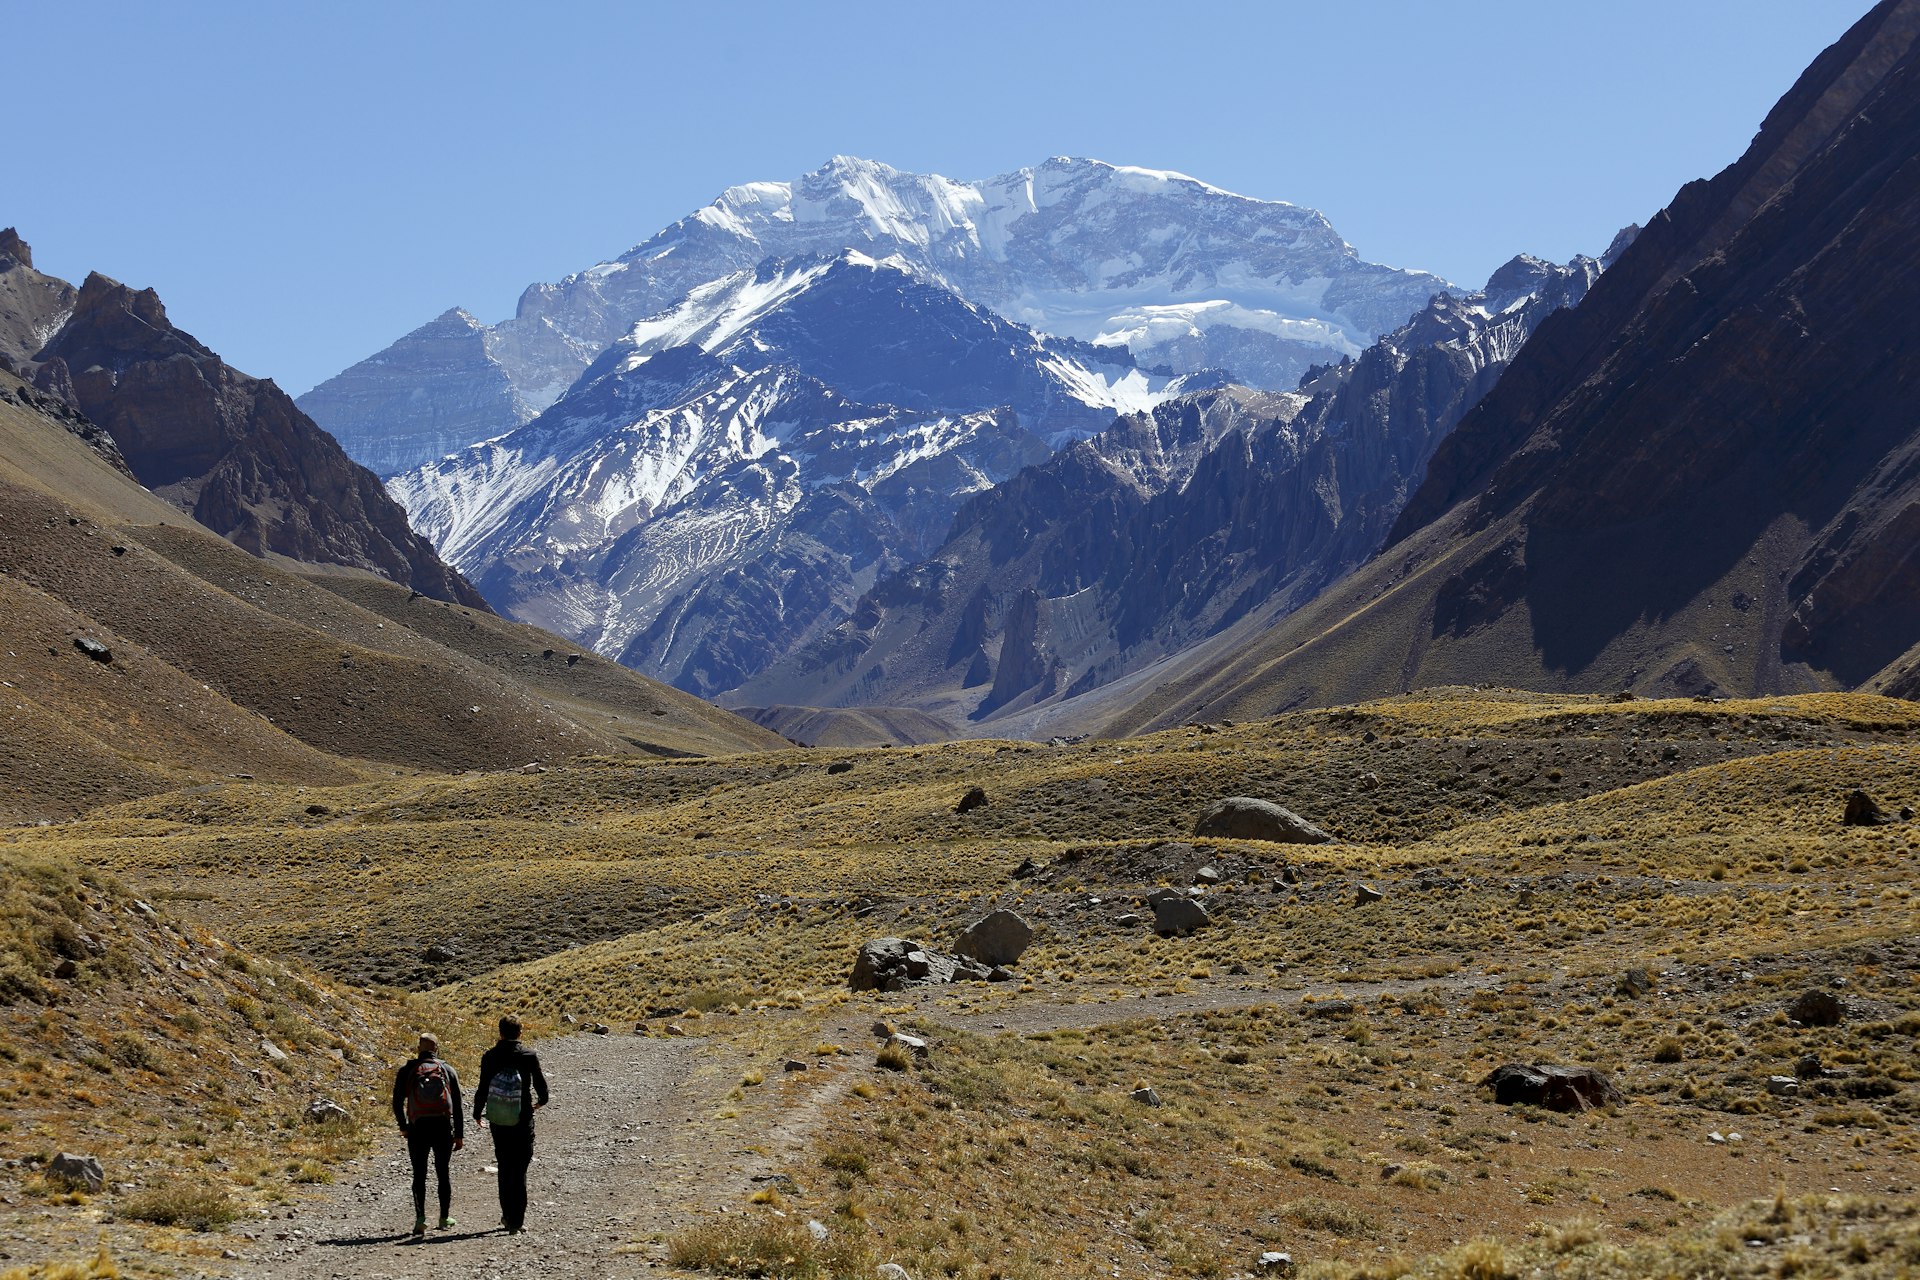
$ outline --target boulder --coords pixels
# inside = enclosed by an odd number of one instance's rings
[[[1804,1026],[1813,1027],[1825,1027],[1836,1026],[1844,1019],[1845,1011],[1842,1001],[1830,991],[1816,988],[1807,991],[1793,1001],[1787,1008],[1788,1016]]]
[[[1498,1105],[1527,1104],[1561,1112],[1585,1111],[1590,1108],[1625,1101],[1625,1096],[1602,1072],[1590,1067],[1541,1066],[1512,1063],[1497,1068],[1479,1082],[1480,1087],[1491,1089]]]
[[[1158,1107],[1162,1105],[1162,1098],[1152,1086],[1142,1086],[1132,1091],[1130,1097],[1135,1101],[1151,1107]]]
[[[287,1060],[287,1054],[270,1040],[263,1039],[259,1044],[260,1052],[272,1061],[283,1062]]]
[[[62,1152],[54,1157],[48,1169],[48,1176],[70,1187],[97,1194],[105,1189],[104,1169],[96,1156]]]
[[[851,761],[841,760],[828,764],[826,772],[830,775],[837,775],[849,772],[855,767]]]
[[[1856,789],[1849,794],[1846,800],[1842,820],[1845,826],[1863,826],[1884,825],[1894,822],[1895,818],[1883,811],[1864,790]]]
[[[424,950],[423,957],[426,962],[432,964],[446,964],[457,958],[457,953],[451,948],[443,944],[434,944]]]
[[[1276,804],[1252,797],[1230,797],[1215,802],[1204,811],[1194,825],[1194,834],[1199,837],[1261,840],[1275,843],[1320,844],[1333,841],[1331,835],[1300,816]]]
[[[930,1049],[927,1041],[919,1037],[897,1032],[887,1038],[885,1043],[905,1051],[915,1058],[924,1060],[929,1057]]]
[[[112,663],[112,654],[108,646],[90,638],[82,636],[73,638],[73,646],[90,659],[102,663]]]
[[[56,963],[51,972],[53,978],[64,981],[73,979],[78,973],[77,962],[67,956]]]
[[[1149,901],[1154,913],[1156,931],[1162,934],[1185,934],[1212,923],[1212,916],[1202,904],[1180,895],[1170,893]]]
[[[1384,893],[1365,883],[1357,885],[1355,906],[1358,906],[1380,901],[1384,898]]]
[[[1031,925],[1015,912],[1002,909],[993,911],[964,930],[956,941],[955,950],[959,956],[978,960],[990,966],[1015,964],[1033,940],[1035,932]]]
[[[1650,971],[1643,967],[1634,967],[1626,970],[1616,985],[1616,993],[1636,1000],[1654,991],[1657,983]]]
[[[989,803],[986,791],[981,786],[974,786],[969,789],[956,804],[954,810],[955,814],[964,814],[983,806]]]
[[[1209,865],[1200,867],[1194,874],[1194,882],[1198,884],[1211,885],[1216,885],[1220,883],[1222,878],[1221,873],[1214,867]]]

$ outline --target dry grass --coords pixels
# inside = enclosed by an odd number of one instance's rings
[[[844,1243],[923,1275],[1234,1274],[1274,1247],[1332,1275],[1527,1273],[1548,1256],[1566,1273],[1687,1248],[1716,1212],[1782,1188],[1798,1203],[1833,1186],[1910,1196],[1919,1113],[1913,827],[1842,828],[1844,792],[1863,785],[1890,808],[1911,802],[1920,708],[1838,694],[1720,705],[1438,692],[1232,728],[1054,748],[986,742],[868,752],[785,752],[720,761],[587,760],[543,773],[392,779],[329,789],[237,784],[129,802],[59,828],[15,833],[16,848],[52,864],[104,867],[271,955],[293,956],[343,977],[427,987],[426,1006],[384,1005],[391,1021],[453,1008],[689,1028],[731,1047],[714,1131],[745,1144],[810,1090],[840,1079],[789,1191],[702,1229],[718,1270],[756,1254],[740,1237],[817,1217]],[[891,933],[945,945],[965,922],[995,905],[1019,909],[1041,928],[1013,983],[901,997],[848,997],[843,978],[861,939]],[[1589,1062],[1613,1073],[1631,1097],[1621,1108],[1572,1118],[1496,1107],[1472,1082],[1506,1060]],[[1267,795],[1329,827],[1342,843],[1301,848],[1186,838],[1195,813],[1221,794]],[[878,1015],[933,1037],[932,1058],[887,1072],[865,1050],[816,1055],[805,1083],[771,1079],[779,1059],[860,1036]],[[1203,864],[1221,874],[1205,895],[1219,923],[1181,939],[1118,922],[1160,884],[1188,887]],[[1789,1026],[1783,1008],[1804,989],[1836,983],[1856,1014],[1834,1029]],[[257,983],[225,1010],[272,1025],[285,996]],[[1783,1097],[1765,1085],[1812,1053],[1830,1070]],[[1634,999],[1617,986],[1629,966],[1653,970],[1655,990]],[[107,1039],[90,1051],[116,1065],[143,1052]],[[283,1187],[308,1157],[283,1151],[271,1171]],[[992,803],[958,816],[952,802],[978,784]],[[1861,1230],[1873,1240],[1907,1231],[1897,1213]],[[1166,1105],[1147,1109],[1126,1095],[1151,1082]],[[506,894],[523,906],[510,929],[492,906]],[[1384,902],[1355,906],[1359,881],[1384,889]]]

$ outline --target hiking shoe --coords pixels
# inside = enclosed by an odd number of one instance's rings
[[[419,1218],[415,1223],[410,1234],[415,1237],[419,1237],[425,1234],[427,1224],[425,1218]]]
[[[444,1230],[452,1228],[457,1225],[456,1221],[450,1217],[444,1217],[439,1220],[437,1229]]]

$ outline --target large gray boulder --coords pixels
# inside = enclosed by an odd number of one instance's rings
[[[1162,934],[1185,934],[1211,923],[1213,918],[1202,904],[1183,895],[1169,892],[1152,896],[1148,901],[1155,914],[1155,930]]]
[[[994,911],[967,927],[959,936],[954,951],[961,957],[974,959],[988,965],[1007,965],[1016,963],[1033,940],[1036,932],[1025,919],[1015,912],[1002,909]]]
[[[1215,802],[1206,809],[1195,823],[1194,834],[1199,837],[1261,840],[1275,843],[1318,844],[1332,842],[1332,835],[1287,809],[1271,802],[1251,797],[1230,797]]]

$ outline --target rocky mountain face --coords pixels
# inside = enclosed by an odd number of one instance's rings
[[[1380,558],[1297,618],[1179,679],[1115,722],[1121,728],[1171,723],[1200,705],[1237,716],[1300,702],[1333,702],[1466,678],[1536,687],[1676,693],[1768,693],[1894,681],[1920,639],[1920,430],[1913,413],[1920,321],[1913,307],[1920,268],[1920,2],[1887,0],[1817,59],[1767,117],[1746,155],[1712,179],[1688,184],[1619,257],[1581,306],[1546,321],[1495,388],[1442,444]]]
[[[243,375],[171,322],[153,290],[135,291],[96,272],[77,289],[33,271],[27,247],[12,233],[0,242],[0,356],[44,393],[61,401],[112,439],[119,466],[202,524],[257,555],[277,553],[299,561],[365,568],[424,594],[485,609],[480,595],[409,527],[405,513],[371,472],[355,463],[271,382]]]
[[[768,261],[858,250],[876,259],[896,259],[971,302],[1042,332],[1127,348],[1142,365],[1184,372],[1223,367],[1254,386],[1291,387],[1308,365],[1357,354],[1379,335],[1399,325],[1447,283],[1430,275],[1366,263],[1310,208],[1237,196],[1181,175],[1065,158],[976,183],[907,173],[870,161],[839,157],[799,180],[741,185],[616,259],[523,293],[514,318],[488,327],[454,310],[307,393],[299,403],[357,457],[388,474],[437,458],[452,447],[504,434],[556,402],[598,355],[638,323],[679,306],[696,291]]]
[[[560,401],[521,429],[395,478],[391,485],[421,528],[503,608],[694,693],[723,692],[846,616],[867,586],[938,544],[962,499],[1050,456],[1051,444],[1096,429],[1120,411],[1178,394],[1184,383],[1137,369],[1126,352],[1041,336],[973,305],[903,264],[849,253],[775,262],[713,282],[615,342]]]
[[[1562,267],[1523,256],[1502,267],[1479,293],[1437,295],[1422,312],[1352,360],[1317,369],[1291,395],[1230,389],[1196,392],[1127,418],[967,502],[944,545],[924,561],[873,587],[844,624],[729,695],[745,703],[913,705],[984,723],[1080,697],[1161,660],[1258,610],[1283,611],[1309,598],[1378,548],[1437,443],[1494,382],[1543,319],[1584,297],[1602,264],[1584,257]]]

